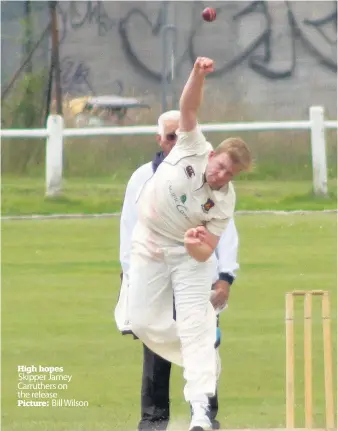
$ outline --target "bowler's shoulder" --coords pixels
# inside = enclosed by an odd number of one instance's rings
[[[226,188],[222,188],[222,190],[217,193],[217,200],[219,204],[220,209],[223,215],[227,218],[232,218],[234,214],[236,201],[236,195],[234,185],[230,182],[229,181]],[[220,194],[221,192],[221,196],[220,198]]]
[[[229,204],[234,206],[232,207],[235,207],[236,199],[236,194],[234,186],[232,182],[229,182],[228,185],[228,191],[226,195],[226,199],[229,203]]]
[[[170,154],[174,152],[174,154],[180,154],[191,155],[202,154],[212,151],[212,146],[206,139],[198,123],[195,128],[191,130],[187,131],[182,131],[178,130],[177,135],[178,136],[176,145],[175,146]]]
[[[178,132],[178,139],[176,144],[173,148],[168,156],[166,157],[165,162],[170,164],[174,164],[178,163],[181,159],[189,159],[194,164],[200,163],[204,164],[208,156],[213,149],[212,145],[207,141],[205,137],[199,129],[194,129],[193,131],[185,132]]]
[[[232,182],[229,182],[228,185],[228,192],[229,196],[231,196],[234,200],[236,197],[236,195],[235,188]]]

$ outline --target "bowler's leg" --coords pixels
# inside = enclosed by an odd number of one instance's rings
[[[176,326],[173,316],[173,296],[169,269],[163,260],[155,260],[154,258],[139,254],[139,255],[132,253],[129,276],[129,300],[128,307],[132,332],[151,350],[169,361],[180,365],[182,362],[179,339],[177,335]]]
[[[173,273],[173,283],[175,299],[177,329],[181,343],[184,371],[184,376],[187,382],[184,390],[185,398],[193,404],[194,400],[202,401],[207,404],[208,402],[208,396],[214,396],[216,388],[216,355],[215,351],[216,329],[216,314],[209,300],[210,296],[210,289],[213,266],[209,261],[202,264],[197,262],[192,259],[186,259],[176,267]]]

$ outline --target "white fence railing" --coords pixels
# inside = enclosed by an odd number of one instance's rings
[[[52,196],[60,193],[62,185],[63,155],[63,137],[81,137],[111,135],[119,136],[128,135],[155,135],[158,127],[155,126],[111,127],[93,128],[65,129],[63,118],[57,115],[52,115],[47,119],[47,129],[9,129],[0,131],[2,138],[47,138],[46,143],[46,196]],[[338,125],[337,121],[324,121],[324,108],[317,106],[312,106],[309,111],[309,121],[263,122],[214,124],[204,124],[200,126],[204,132],[227,132],[250,131],[305,130],[309,130],[311,135],[311,142],[313,177],[313,188],[316,195],[327,195],[327,173],[326,152],[325,129],[337,129]]]

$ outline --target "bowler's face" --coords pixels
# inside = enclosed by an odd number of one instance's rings
[[[224,153],[218,154],[212,151],[209,156],[208,163],[206,170],[206,180],[210,187],[215,190],[219,189],[231,181],[241,170],[240,168],[235,165],[230,158],[228,154]]]

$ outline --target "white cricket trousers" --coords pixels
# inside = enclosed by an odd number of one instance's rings
[[[210,302],[210,292],[214,267],[213,259],[201,263],[190,257],[184,247],[154,233],[139,222],[134,230],[131,251],[129,279],[129,313],[132,331],[148,348],[169,361],[183,367],[186,382],[184,393],[186,401],[198,401],[215,394],[216,384],[216,352],[214,346],[216,338],[216,314]],[[173,313],[173,300],[175,300],[176,322]]]

